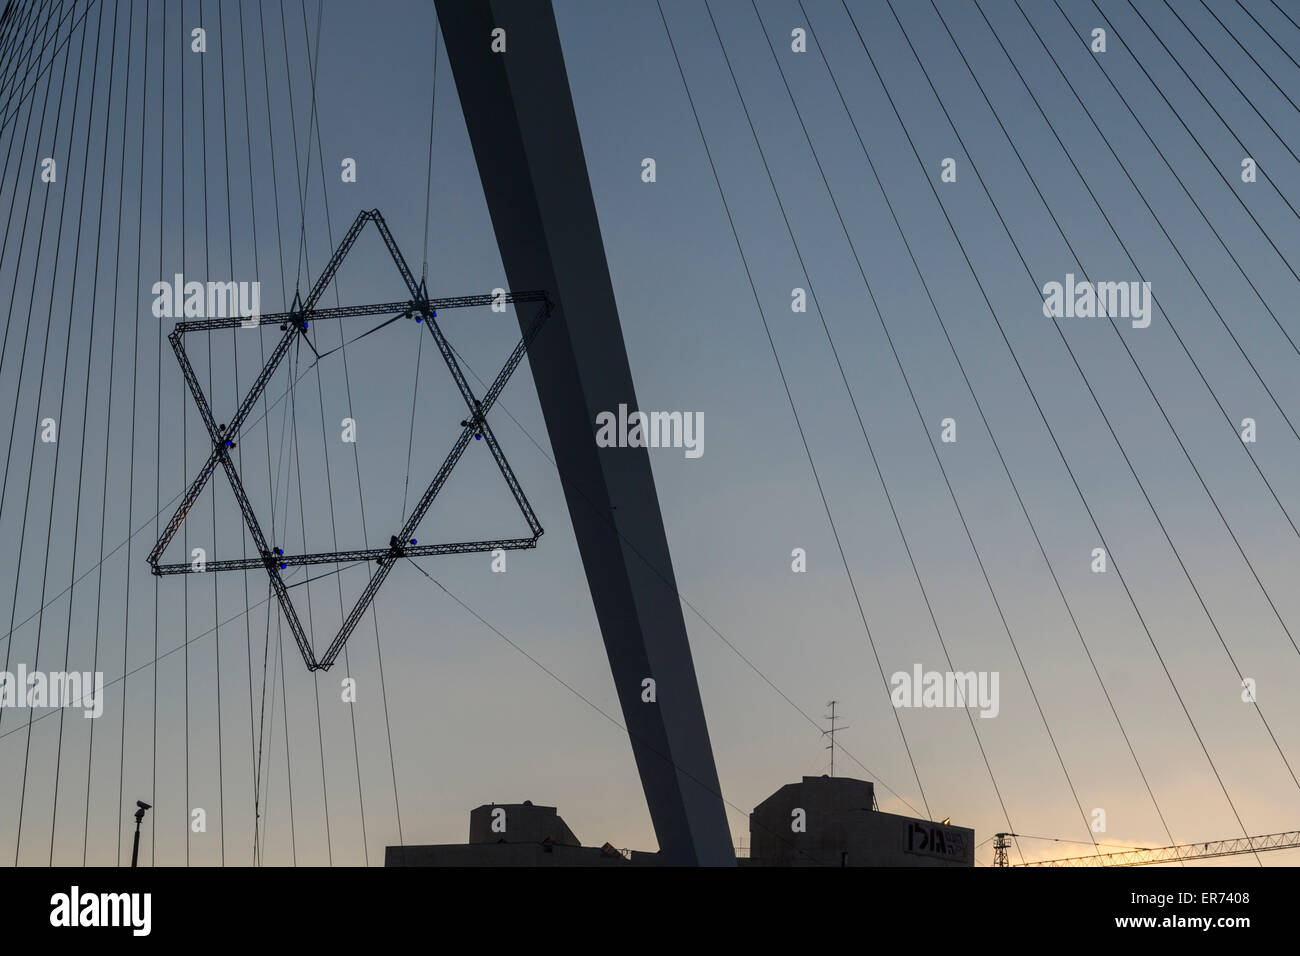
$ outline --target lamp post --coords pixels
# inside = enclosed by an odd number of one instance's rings
[[[151,805],[138,800],[135,815],[135,822],[136,826],[135,830],[132,857],[131,866],[133,868],[137,867],[140,841],[140,826],[146,811],[151,809]]]

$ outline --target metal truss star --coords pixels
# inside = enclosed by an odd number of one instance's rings
[[[400,558],[533,548],[543,531],[486,418],[554,306],[545,291],[505,293],[504,302],[540,302],[539,311],[481,399],[471,390],[456,356],[436,320],[438,310],[501,303],[502,295],[488,294],[429,299],[424,282],[416,283],[379,210],[361,211],[305,299],[296,297],[290,311],[262,316],[256,328],[278,327],[283,334],[229,423],[218,424],[184,348],[184,335],[246,326],[246,320],[238,317],[180,321],[168,338],[211,440],[212,450],[147,558],[155,576],[198,572],[188,563],[162,564],[159,559],[178,532],[204,487],[218,467],[225,472],[258,555],[206,562],[204,572],[264,568],[281,609],[309,670],[329,669],[373,600],[380,587]],[[470,416],[461,422],[461,433],[402,527],[389,537],[388,547],[318,553],[288,554],[268,544],[230,454],[246,421],[292,345],[307,334],[309,322],[387,314],[426,325],[466,404]],[[530,530],[531,537],[417,545],[414,534],[466,449],[475,439],[486,443]],[[317,659],[280,572],[296,566],[352,563],[375,561],[376,569],[324,654]],[[318,302],[368,221],[374,223],[405,283],[409,299],[361,306],[317,309]]]

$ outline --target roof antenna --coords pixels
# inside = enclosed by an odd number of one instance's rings
[[[834,779],[834,734],[848,728],[847,725],[841,726],[836,725],[837,716],[836,712],[837,700],[832,700],[826,705],[830,707],[830,714],[825,717],[829,723],[829,729],[822,732],[822,736],[830,738],[826,748],[831,751],[830,772],[830,776]]]

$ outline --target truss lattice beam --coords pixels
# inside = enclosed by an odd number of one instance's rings
[[[1300,847],[1300,830],[1201,843],[1175,845],[1156,848],[1136,848],[1132,850],[1015,864],[1026,867],[1129,867],[1214,858],[1258,852],[1296,848]]]
[[[258,326],[268,326],[296,321],[301,318],[309,322],[314,321],[402,313],[411,310],[417,303],[408,299],[381,303],[307,310],[300,312],[281,312],[264,314],[259,317]],[[512,303],[541,302],[547,299],[547,292],[534,290],[523,292],[486,293],[462,296],[428,299],[427,304],[432,311],[493,305],[499,302]],[[248,325],[249,320],[238,317],[187,320],[178,323],[174,332],[182,333],[258,327]]]
[[[458,554],[490,552],[496,550],[519,550],[536,548],[537,540],[531,537],[423,545],[410,545],[397,549],[397,555],[403,557],[426,557]],[[351,564],[378,560],[395,555],[392,546],[385,548],[363,549],[275,556],[278,564],[289,567],[331,564]],[[207,571],[251,570],[265,567],[265,562],[260,556],[206,562]],[[193,573],[192,566],[183,564],[158,564],[156,574],[163,575]]]

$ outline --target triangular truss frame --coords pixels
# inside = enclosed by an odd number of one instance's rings
[[[429,299],[424,281],[416,282],[378,209],[360,212],[305,299],[296,296],[290,311],[261,316],[256,329],[277,326],[284,333],[229,423],[218,424],[184,348],[185,334],[251,326],[240,317],[179,321],[168,338],[211,439],[212,449],[203,467],[190,485],[147,559],[155,575],[197,573],[200,569],[187,563],[161,564],[160,557],[172,541],[217,467],[225,472],[255,546],[258,556],[205,562],[202,572],[264,568],[282,611],[309,671],[330,668],[393,567],[400,558],[534,548],[543,530],[485,418],[554,307],[546,291],[512,292]],[[268,543],[229,453],[254,407],[289,350],[312,321],[390,314],[426,325],[470,412],[454,445],[400,530],[390,537],[388,548],[288,555]],[[465,450],[477,438],[487,444],[531,531],[531,537],[422,545],[416,545],[413,535]],[[503,302],[540,302],[540,309],[481,400],[474,395],[454,353],[436,320],[437,310],[497,304]],[[378,566],[324,654],[317,659],[280,572],[289,567],[373,561]],[[334,308],[316,308],[319,301],[368,221],[375,224],[410,294],[408,300]]]

